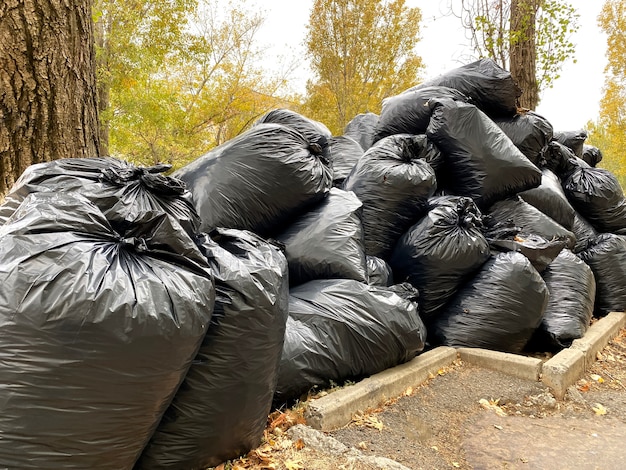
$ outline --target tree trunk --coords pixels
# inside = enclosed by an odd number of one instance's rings
[[[541,0],[511,0],[510,17],[510,26],[511,36],[509,61],[511,75],[518,83],[523,92],[519,100],[519,105],[524,108],[534,110],[538,104],[539,100],[538,86],[536,76],[536,58],[535,27],[536,13],[541,4]]]
[[[110,105],[110,80],[108,72],[109,44],[110,26],[110,21],[106,20],[106,15],[101,15],[98,21],[96,21],[94,26],[95,42],[99,52],[96,56],[97,96],[99,119],[99,147],[100,155],[104,156],[109,154],[109,120],[104,117]],[[96,3],[96,8],[101,10],[102,6],[98,3]]]
[[[92,19],[92,0],[2,0],[0,7],[0,194],[4,193],[29,165],[61,158],[99,156],[98,116],[96,94],[94,41]]]

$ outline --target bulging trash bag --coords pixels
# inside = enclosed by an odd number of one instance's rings
[[[596,167],[598,163],[602,160],[603,156],[601,150],[597,147],[585,144],[583,145],[582,158],[587,164],[593,167]]]
[[[573,170],[573,166],[578,158],[568,147],[555,141],[551,141],[544,150],[541,168],[548,169],[557,175],[561,179],[569,172]]]
[[[135,468],[140,469],[203,469],[244,454],[260,445],[276,385],[288,311],[287,263],[284,255],[272,245],[250,232],[228,229],[218,229],[212,233],[201,235],[198,240],[200,248],[205,255],[215,277],[216,295],[215,310],[207,333],[191,367]]]
[[[341,188],[344,181],[350,173],[358,161],[365,152],[358,143],[351,137],[344,135],[330,138],[330,158],[332,163],[333,173],[333,186]]]
[[[565,194],[576,210],[598,231],[610,233],[626,234],[626,199],[618,179],[609,170],[591,167],[579,159],[569,161],[573,169],[563,178],[562,183]]]
[[[187,371],[207,330],[213,309],[215,296],[214,282],[207,263],[191,239],[172,217],[164,213],[147,213],[124,233],[116,233],[97,207],[84,197],[71,193],[41,193],[30,194],[0,231],[0,357],[2,364],[2,386],[0,390],[0,461],[5,468],[60,469],[130,469],[146,444]]]
[[[420,315],[426,321],[435,316],[455,293],[461,284],[477,271],[489,258],[490,252],[488,243],[481,231],[481,213],[470,198],[449,196],[434,199],[429,203],[430,208],[427,214],[404,234],[397,243],[390,260],[395,279],[399,281],[407,281],[417,288],[420,294]]]
[[[452,88],[437,86],[409,90],[401,94],[386,98],[382,101],[382,108],[376,128],[374,140],[377,141],[389,135],[402,134],[424,134],[430,121],[432,110],[428,103],[432,99],[447,98],[464,102],[468,102],[468,98],[460,92]]]
[[[574,223],[571,231],[576,235],[576,244],[572,250],[574,253],[578,253],[587,249],[591,245],[592,245],[599,234],[579,213],[575,213]]]
[[[553,127],[547,119],[540,115],[531,111],[520,112],[511,117],[494,119],[494,121],[500,128],[511,140],[518,149],[534,164],[538,165],[541,159],[543,150],[553,138]]]
[[[289,266],[289,279],[292,286],[316,279],[332,279],[336,278],[353,279],[367,283],[367,270],[363,229],[361,218],[363,205],[353,192],[332,188],[328,197],[316,207],[298,218],[295,222],[275,238],[285,245],[285,251]]]
[[[288,127],[277,124],[258,124],[246,132],[214,149],[174,173],[174,175],[187,183],[202,221],[201,230],[206,231],[221,227],[250,230],[262,236],[269,236],[278,232],[295,217],[326,197],[332,185],[332,171],[327,160],[322,155],[319,146],[309,141],[300,133]]]
[[[256,121],[255,125],[266,123],[280,124],[293,129],[301,133],[311,145],[319,145],[321,153],[326,159],[330,159],[329,150],[330,139],[332,135],[331,131],[322,123],[308,118],[296,112],[282,108],[273,110],[268,112]]]
[[[548,169],[543,169],[541,185],[535,188],[519,193],[519,196],[526,202],[530,204],[551,218],[567,230],[572,230],[574,223],[575,211],[569,202],[564,192],[559,179],[553,172]]]
[[[391,252],[396,241],[425,211],[428,199],[433,195],[436,188],[436,177],[433,168],[420,157],[424,151],[429,155],[423,136],[416,136],[404,134],[387,137],[379,141],[363,155],[344,183],[344,189],[354,192],[363,203],[363,224],[365,235],[365,246],[366,254],[380,257],[386,259]]]
[[[372,286],[352,280],[315,280],[290,290],[289,313],[275,399],[275,403],[285,402],[301,395],[314,387],[327,387],[331,382],[342,383],[348,380],[357,380],[410,360],[424,348],[425,328],[417,312],[416,291],[409,284],[387,288]]]
[[[472,197],[479,207],[487,207],[496,201],[528,189],[539,186],[541,182],[541,171],[521,153],[499,127],[481,111],[473,105],[451,100],[441,100],[432,104],[435,108],[426,134],[439,148],[444,157],[446,171],[438,173],[439,186],[457,195]]]
[[[581,259],[569,250],[563,250],[542,274],[550,293],[548,304],[541,324],[532,337],[527,349],[541,351],[556,351],[570,346],[573,340],[583,337],[588,328],[593,315],[596,290],[595,278],[592,271]]]
[[[515,227],[519,227],[525,234],[535,234],[540,236],[547,240],[564,240],[567,248],[572,248],[576,242],[576,238],[573,232],[566,229],[551,218],[532,205],[527,203],[520,196],[517,196],[494,203],[487,212],[488,219],[486,221],[487,225],[492,227],[499,223],[511,222]]]
[[[514,80],[509,72],[502,68],[492,59],[484,58],[449,71],[437,77],[430,79],[410,90],[434,86],[443,86],[455,89],[469,97],[475,105],[488,115],[492,117],[510,117],[517,113],[517,99],[521,96],[522,91]]]
[[[595,312],[597,316],[603,316],[613,311],[626,311],[626,236],[611,234],[600,234],[586,250],[578,254],[584,262],[588,264],[594,273],[596,284],[596,291]]]
[[[429,339],[432,335],[434,344],[441,344],[456,347],[475,347],[514,353],[521,352],[536,328],[540,325],[549,297],[549,292],[543,279],[525,256],[514,251],[495,254],[485,265],[480,272],[461,289],[429,327]]]
[[[10,217],[29,194],[41,192],[75,192],[87,198],[101,210],[106,218],[118,228],[123,230],[147,212],[156,211],[166,212],[175,218],[191,237],[199,231],[200,222],[189,192],[182,181],[161,174],[170,169],[172,165],[159,165],[151,167],[139,167],[119,159],[107,158],[68,158],[29,166],[16,182],[0,207],[0,226]]]
[[[588,132],[582,129],[575,131],[566,131],[554,132],[554,140],[564,145],[570,149],[577,157],[582,158],[583,154],[584,143],[588,136]]]
[[[394,284],[394,280],[392,270],[388,263],[383,259],[373,256],[367,256],[366,260],[368,276],[368,284],[376,286],[388,287]]]
[[[353,119],[349,121],[344,130],[344,134],[356,140],[365,152],[373,145],[376,126],[380,115],[370,112],[357,114]]]

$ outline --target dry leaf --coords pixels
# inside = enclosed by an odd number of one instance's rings
[[[599,383],[603,383],[604,381],[604,379],[599,375],[595,374],[591,374],[590,376],[592,380],[593,380]]]
[[[503,428],[502,426],[498,425],[494,425],[495,428],[499,430],[502,430]]]
[[[405,390],[404,395],[405,396],[411,396],[413,392],[413,388],[410,386]]]
[[[459,468],[460,466],[461,465],[457,462],[452,462],[452,466],[456,468]]]
[[[288,470],[300,470],[306,468],[301,465],[303,461],[287,460],[284,463],[287,469]]]
[[[286,450],[292,447],[293,443],[294,442],[288,439],[284,439],[286,440],[281,441],[279,447],[284,450]]]
[[[479,404],[485,409],[493,411],[499,416],[503,417],[507,416],[507,413],[499,406],[498,405],[498,400],[493,400],[489,401],[483,398],[479,400]]]
[[[372,415],[367,415],[357,414],[353,419],[353,421],[356,425],[370,427],[382,431],[383,427],[383,423],[376,417]]]
[[[305,447],[305,443],[304,442],[301,438],[297,440],[294,445],[295,449],[299,451],[300,450],[301,450]]]
[[[590,383],[586,382],[585,383],[577,387],[579,391],[584,392],[585,392],[589,391],[590,385]]]
[[[362,450],[367,450],[367,445],[364,441],[360,441],[357,446]]]
[[[599,403],[595,403],[595,404],[592,408],[596,415],[605,415],[607,414],[607,410],[603,405]]]

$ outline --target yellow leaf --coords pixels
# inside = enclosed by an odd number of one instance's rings
[[[503,417],[507,416],[507,413],[499,406],[498,405],[499,400],[493,400],[489,401],[483,398],[479,400],[479,404],[485,409],[493,411],[499,416]]]
[[[287,469],[288,470],[300,470],[306,468],[301,465],[301,461],[290,460],[286,460],[284,463]]]
[[[460,466],[461,465],[457,462],[452,462],[452,466],[456,468],[459,468]]]
[[[599,375],[595,374],[591,374],[590,376],[592,380],[593,380],[599,383],[603,383],[604,381],[604,379]]]
[[[412,395],[413,391],[413,389],[410,385],[405,391],[404,394],[405,396],[409,396]]]
[[[362,441],[358,443],[358,447],[362,450],[367,450],[367,444],[363,441]]]
[[[602,404],[598,403],[596,403],[592,408],[596,415],[605,415],[607,414],[607,410]]]

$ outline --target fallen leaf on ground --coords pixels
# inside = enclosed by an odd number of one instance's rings
[[[607,410],[603,405],[599,403],[595,403],[595,404],[592,408],[596,415],[605,415],[607,414]]]
[[[366,415],[358,414],[354,417],[353,421],[356,425],[370,427],[382,431],[383,427],[383,423],[376,417],[372,415]]]
[[[301,461],[287,460],[284,463],[287,469],[288,470],[300,470],[306,468],[301,465],[302,463]]]
[[[499,416],[503,417],[507,416],[507,414],[498,404],[498,400],[493,400],[489,401],[483,398],[479,400],[479,404],[485,409],[493,411]]]
[[[498,425],[494,425],[495,428],[499,430],[502,430],[503,428],[502,426]]]
[[[590,383],[586,382],[577,387],[579,391],[584,392],[585,392],[589,391],[590,385]]]
[[[302,450],[305,446],[305,445],[304,441],[300,438],[295,442],[294,446],[296,450]]]
[[[367,444],[363,441],[362,441],[358,443],[358,447],[362,450],[367,450]]]
[[[595,374],[591,374],[590,376],[592,380],[593,380],[599,383],[603,383],[604,381],[604,379],[599,375]]]

